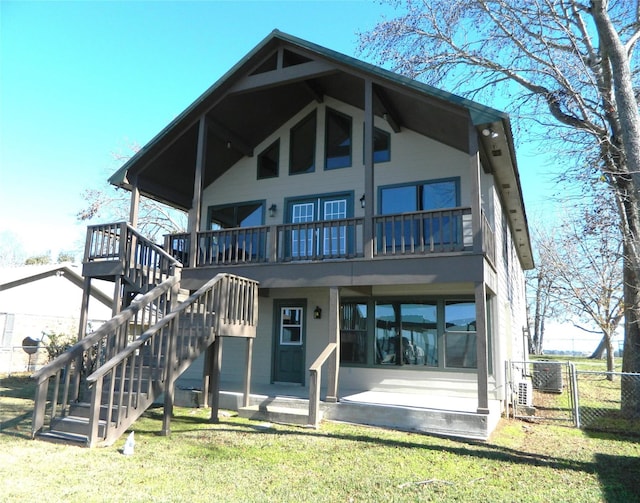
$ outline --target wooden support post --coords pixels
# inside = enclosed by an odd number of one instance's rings
[[[219,410],[220,377],[222,353],[222,337],[217,335],[213,344],[213,361],[211,385],[211,413],[210,422],[215,423],[219,422],[218,416]]]
[[[210,405],[211,380],[212,376],[212,362],[214,357],[213,354],[213,345],[209,345],[205,352],[205,359],[203,367],[202,394],[202,406],[207,409]]]
[[[478,413],[489,414],[488,391],[488,379],[489,375],[488,368],[488,346],[487,342],[488,338],[486,319],[487,306],[486,297],[486,288],[484,282],[478,282],[475,286],[476,333],[477,373]]]
[[[367,79],[364,83],[365,87],[364,92],[365,103],[364,118],[364,171],[365,175],[364,184],[364,192],[365,200],[363,234],[363,250],[365,259],[369,259],[373,258],[374,252],[374,228],[373,224],[374,206],[374,173],[373,150],[374,121],[373,106],[373,85],[372,81]]]
[[[81,305],[80,316],[77,341],[79,341],[85,337],[88,319],[88,311],[89,303],[91,295],[91,277],[85,276],[83,284],[83,291]]]
[[[333,287],[329,289],[329,306],[328,321],[329,325],[328,329],[329,339],[329,343],[336,343],[336,349],[329,358],[327,370],[328,374],[328,379],[326,401],[334,403],[338,401],[338,387],[340,359],[340,343],[339,320],[339,291],[337,287]]]
[[[136,180],[131,190],[131,196],[130,211],[129,220],[130,224],[133,228],[137,228],[138,222],[139,213],[140,193]]]
[[[482,195],[481,178],[481,164],[480,162],[477,132],[469,117],[469,128],[468,137],[469,147],[470,187],[471,218],[473,242],[473,248],[474,252],[481,253],[483,249],[482,222],[482,212],[481,199]]]
[[[243,400],[243,407],[248,407],[250,404],[250,391],[251,379],[252,363],[253,347],[254,337],[247,337],[246,358],[246,363],[245,378]]]
[[[170,424],[173,413],[175,385],[175,377],[174,372],[177,356],[176,342],[178,337],[179,329],[179,317],[175,317],[168,327],[168,338],[167,356],[165,360],[166,369],[164,387],[164,400],[163,421],[161,434],[167,437],[170,433]]]
[[[121,275],[116,275],[114,281],[114,298],[112,308],[112,318],[119,314],[122,308],[123,300],[123,279]]]
[[[188,267],[195,268],[197,263],[198,243],[197,234],[200,227],[201,209],[202,182],[204,174],[204,169],[206,160],[207,136],[207,131],[206,116],[203,115],[200,119],[199,124],[194,181],[192,207],[189,213],[189,218],[188,225],[190,238],[189,262]]]

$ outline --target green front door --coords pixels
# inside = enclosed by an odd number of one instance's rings
[[[273,378],[274,382],[282,382],[304,384],[304,354],[305,340],[304,305],[300,303],[276,303],[275,310],[276,319],[275,342],[274,374]]]

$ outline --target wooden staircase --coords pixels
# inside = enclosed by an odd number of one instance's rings
[[[196,358],[222,336],[255,338],[257,321],[257,282],[229,274],[219,274],[180,303],[180,263],[122,223],[90,228],[84,264],[93,264],[94,277],[107,277],[106,271],[116,271],[115,281],[120,281],[124,309],[94,332],[84,337],[67,351],[32,376],[37,383],[32,426],[33,438],[87,446],[110,445],[120,437],[143,412],[163,395],[165,408],[163,432],[168,434],[173,402],[174,380],[191,365]]]

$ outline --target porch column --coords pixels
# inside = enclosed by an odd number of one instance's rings
[[[206,162],[207,132],[206,116],[202,115],[199,121],[199,126],[197,148],[192,206],[189,212],[188,221],[188,231],[190,235],[189,263],[187,267],[196,268],[198,248],[197,233],[200,228],[202,184],[205,162]]]
[[[250,395],[251,375],[252,365],[253,351],[253,347],[254,337],[247,337],[246,356],[246,362],[245,377],[243,399],[243,407],[249,407],[250,403]]]
[[[91,285],[91,277],[85,275],[83,283],[83,291],[81,303],[81,307],[79,323],[78,336],[77,340],[79,341],[86,336],[86,331],[88,319],[88,311],[90,299]]]
[[[468,135],[470,170],[470,192],[471,214],[471,219],[473,242],[473,251],[477,253],[482,253],[483,249],[482,222],[482,208],[481,204],[482,198],[481,189],[481,165],[480,161],[477,131],[469,117],[469,130]]]
[[[364,179],[364,190],[365,202],[364,215],[363,238],[363,247],[364,257],[368,259],[373,258],[374,250],[374,228],[373,224],[374,208],[374,173],[373,150],[374,121],[373,106],[373,84],[371,80],[366,79],[364,83],[364,169],[365,176]]]
[[[484,281],[475,283],[476,334],[477,372],[478,413],[485,414],[489,414],[488,391],[488,379],[489,375],[488,368],[488,339],[486,321],[487,306],[486,297],[486,288]]]
[[[134,183],[131,190],[131,194],[130,211],[129,220],[130,224],[133,228],[137,228],[138,224],[139,210],[140,196],[140,192],[136,182]]]
[[[212,369],[209,389],[211,410],[210,422],[215,423],[219,422],[218,413],[219,415],[219,403],[220,381],[221,362],[222,358],[222,336],[216,335],[211,353],[208,355],[212,357],[210,364]]]
[[[338,401],[338,385],[340,358],[340,343],[339,320],[339,291],[337,287],[331,287],[329,290],[329,308],[328,325],[329,343],[336,343],[336,348],[328,362],[328,379],[326,401],[334,403]]]

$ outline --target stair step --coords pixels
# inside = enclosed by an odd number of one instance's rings
[[[268,421],[276,423],[308,426],[309,422],[308,410],[297,408],[269,405],[252,405],[247,407],[242,407],[238,409],[238,415],[241,417],[254,420]],[[320,420],[322,417],[322,411],[320,411]]]
[[[88,444],[88,436],[80,434],[76,434],[67,432],[51,431],[44,431],[46,432],[41,432],[36,435],[38,439],[54,443],[69,444],[73,444],[82,447],[86,447]]]
[[[51,420],[50,432],[69,434],[83,435],[88,437],[90,427],[88,418],[77,416],[66,416],[62,417],[58,417]],[[98,436],[103,438],[106,428],[106,421],[102,420],[99,420],[98,425]]]
[[[66,416],[88,419],[90,414],[90,403],[81,402],[79,403],[75,403],[70,406],[69,412]],[[100,420],[106,420],[107,413],[108,409],[108,405],[101,405],[100,410]],[[125,406],[120,407],[117,405],[113,405],[112,409],[116,414],[119,412],[126,413],[127,407]]]

